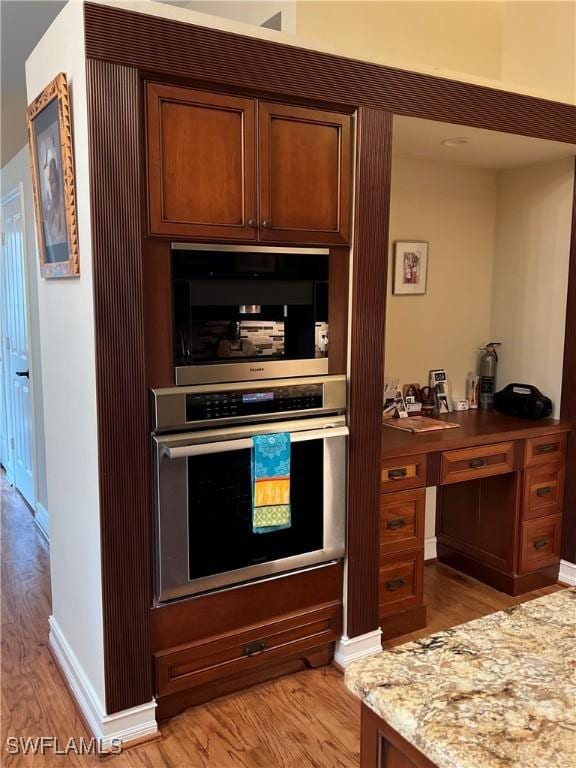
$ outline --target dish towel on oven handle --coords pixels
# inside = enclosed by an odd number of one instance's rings
[[[277,433],[253,436],[252,457],[252,524],[253,532],[258,534],[271,532],[289,528],[291,524],[290,491],[290,466],[291,446],[289,433]]]

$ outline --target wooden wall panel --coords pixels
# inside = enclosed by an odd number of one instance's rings
[[[108,714],[135,706],[152,699],[149,630],[149,610],[151,603],[151,585],[147,399],[144,352],[140,158],[141,152],[138,115],[140,108],[140,84],[137,70],[108,63],[87,60],[91,194],[98,426],[100,511],[102,566],[106,707]]]
[[[575,168],[570,255],[567,300],[567,310],[565,332],[563,377],[561,403],[561,418],[570,421],[576,431],[576,158]],[[576,435],[574,430],[568,437],[568,445],[566,461],[566,479],[563,522],[562,545],[562,558],[572,563],[576,562]]]
[[[384,111],[361,107],[358,112],[358,123],[352,276],[353,282],[351,329],[349,417],[350,433],[347,547],[348,551],[348,572],[347,635],[352,637],[374,630],[379,626],[378,604],[379,558],[379,509],[383,388],[384,372],[383,347],[387,278],[392,128],[392,115]]]
[[[421,74],[184,23],[110,7],[86,3],[86,55],[155,72],[169,78],[186,78],[265,93],[351,106],[364,105],[384,109],[399,114],[416,116],[513,133],[576,143],[575,107],[570,105]]]

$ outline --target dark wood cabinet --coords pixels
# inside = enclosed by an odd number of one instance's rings
[[[350,225],[351,120],[349,115],[279,104],[260,102],[258,106],[259,136],[259,186],[260,240],[267,241],[339,244],[348,242]]]
[[[251,240],[257,240],[257,208],[255,178],[255,126],[256,102],[252,99],[148,82],[146,87],[147,107],[149,228],[151,234],[189,238]]]
[[[438,560],[511,595],[517,595],[556,583],[559,569],[568,425],[551,420],[534,421],[506,416],[495,412],[483,413],[450,413],[446,420],[459,423],[459,428],[415,435],[384,426],[382,449],[379,546],[380,560],[380,619],[384,640],[410,632],[425,625],[426,613],[421,587],[424,560],[425,488],[437,486],[436,532]]]
[[[404,483],[425,486],[426,456],[417,456],[383,461],[380,509],[379,613],[383,640],[424,627],[426,622],[426,610],[423,599],[424,534],[426,492],[424,487],[393,492],[396,481],[402,488]],[[399,473],[402,469],[404,474],[393,474],[389,479],[389,473]]]
[[[332,563],[191,598],[151,609],[151,641],[159,719],[170,717],[185,708],[272,678],[284,673],[331,663],[335,644],[342,634],[342,563]]]
[[[261,102],[248,98],[150,82],[146,84],[148,164],[148,228],[151,235],[202,240],[222,240],[331,245],[348,244],[350,233],[351,161],[351,115],[280,104]]]

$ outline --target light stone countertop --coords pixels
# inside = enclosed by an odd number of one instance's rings
[[[399,733],[440,768],[576,768],[576,589],[566,589],[371,656],[353,664],[346,670],[346,683],[349,689]]]

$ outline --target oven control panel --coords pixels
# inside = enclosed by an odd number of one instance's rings
[[[256,388],[252,391],[232,391],[197,394],[187,394],[186,399],[186,422],[224,418],[229,418],[276,413],[281,414],[287,411],[299,411],[322,408],[323,401],[322,392],[322,384],[310,384],[266,389]]]
[[[214,422],[227,423],[242,423],[295,417],[301,414],[343,413],[346,409],[346,377],[339,375],[284,380],[269,380],[249,383],[205,385],[152,390],[152,432],[158,432],[203,427]]]

